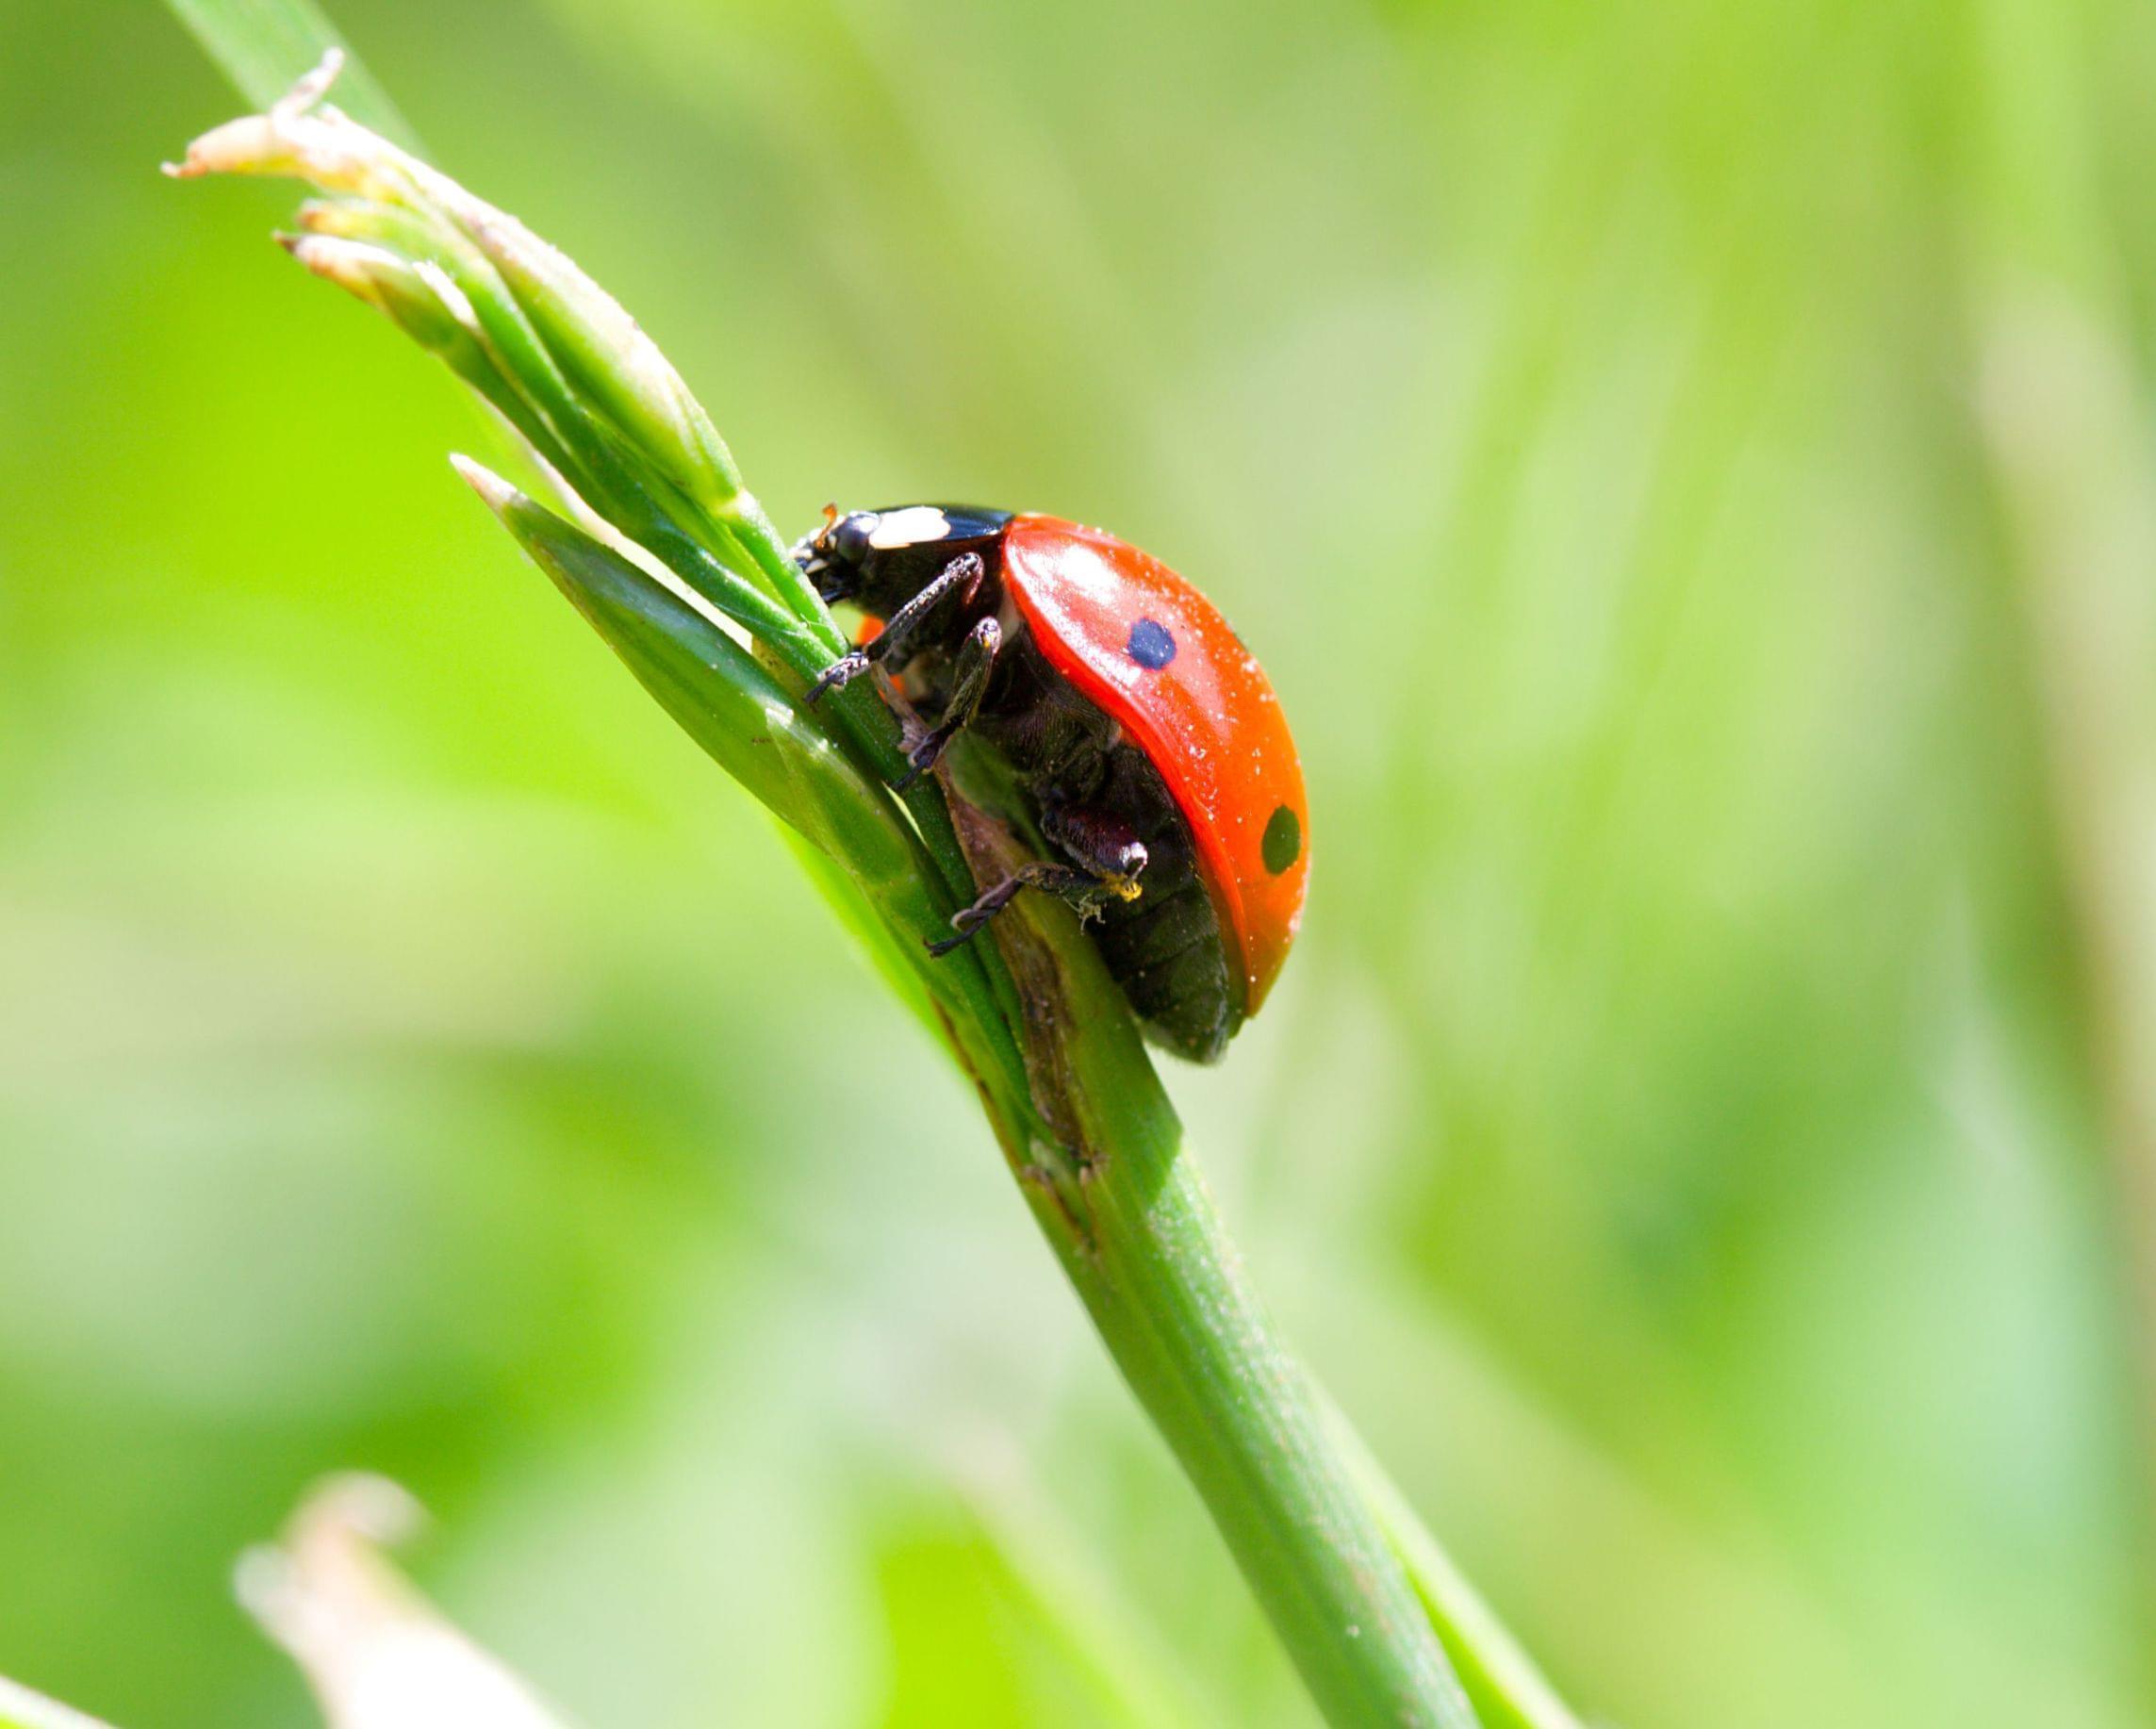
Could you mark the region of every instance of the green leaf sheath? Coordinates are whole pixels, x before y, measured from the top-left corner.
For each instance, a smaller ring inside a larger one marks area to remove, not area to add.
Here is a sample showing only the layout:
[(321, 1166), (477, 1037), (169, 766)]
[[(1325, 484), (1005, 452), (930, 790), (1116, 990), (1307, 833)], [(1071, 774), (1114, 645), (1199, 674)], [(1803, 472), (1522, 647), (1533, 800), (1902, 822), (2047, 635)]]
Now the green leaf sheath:
[[(895, 947), (967, 1049), (968, 1067), (1009, 1070), (974, 1029), (997, 1023), (999, 1007), (975, 954), (964, 950), (955, 966), (930, 958), (921, 937), (944, 927), (943, 904), (917, 837), (900, 816), (889, 794), (797, 711), (787, 694), (723, 628), (645, 571), (474, 463), (459, 467), (519, 544), (683, 729), (740, 783), (821, 854), (838, 864), (886, 928), (906, 939)], [(996, 1089), (1008, 1097), (1014, 1089), (1007, 1080)]]

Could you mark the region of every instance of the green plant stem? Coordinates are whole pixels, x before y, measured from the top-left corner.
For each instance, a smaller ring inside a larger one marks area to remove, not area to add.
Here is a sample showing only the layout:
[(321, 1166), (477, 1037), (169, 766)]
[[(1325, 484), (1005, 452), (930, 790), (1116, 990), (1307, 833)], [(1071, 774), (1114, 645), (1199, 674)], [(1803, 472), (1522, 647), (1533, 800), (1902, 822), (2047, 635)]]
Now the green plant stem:
[[(798, 683), (843, 638), (792, 563), (699, 407), (634, 321), (567, 259), (425, 165), (296, 104), (270, 122), (239, 122), (190, 148), (188, 173), (294, 173), (346, 201), (315, 208), (294, 251), (310, 268), (377, 305), (489, 399), (566, 483), (584, 531), (469, 464), (466, 472), (510, 530), (675, 718), (793, 830), (813, 868), (912, 1008), (939, 1031), (972, 1079), (1021, 1190), (1124, 1376), (1193, 1481), (1310, 1692), (1334, 1724), (1474, 1729), (1481, 1720), (1446, 1655), (1451, 1643), (1495, 1723), (1571, 1729), (1563, 1709), (1517, 1682), (1526, 1668), (1433, 1546), (1414, 1556), (1335, 1433), (1335, 1420), (1272, 1329), (1222, 1228), (1126, 1002), (1069, 910), (1043, 897), (1022, 897), (987, 938), (932, 963), (921, 946), (977, 882), (998, 881), (1020, 860), (1011, 829), (925, 778), (894, 801), (895, 724), (864, 682), (815, 711), (798, 704)], [(747, 649), (621, 548), (625, 538), (755, 639)], [(289, 0), (186, 4), (231, 27)]]
[(1333, 1722), (1467, 1725), (1476, 1721), (1393, 1551), (1330, 1449), (1301, 1367), (1284, 1350), (1250, 1289), (1194, 1165), (1175, 1135), (1122, 1135), (1091, 1173), (1081, 1235), (1045, 1220), (1065, 1267), (1118, 1366), (1199, 1492), (1313, 1697)]
[[(997, 1122), (998, 1134), (1033, 1211), (1121, 1372), (1197, 1490), (1315, 1701), (1335, 1724), (1409, 1724), (1458, 1729), (1477, 1722), (1393, 1548), (1332, 1444), (1314, 1391), (1264, 1316), (1193, 1161), (1182, 1147), (1180, 1127), (1115, 986), (1067, 909), (1039, 897), (1018, 902), (995, 931), (1031, 1013), (1024, 1033), (1033, 1101), (1056, 1132), (1052, 1143), (1027, 1142), (1018, 1124)], [(960, 831), (983, 879), (1012, 863), (1006, 831), (961, 806)]]
[[(798, 718), (745, 651), (642, 571), (481, 469), (465, 471), (519, 541), (682, 726), (828, 860), (848, 862), (847, 881), (880, 917), (853, 918), (890, 971), (946, 1008), (944, 1029), (960, 1045), (1023, 1191), (1118, 1365), (1200, 1492), (1311, 1690), (1336, 1722), (1378, 1721), (1459, 1729), (1475, 1721), (1394, 1545), (1332, 1443), (1325, 1410), (1264, 1319), (1181, 1139), (1179, 1126), (1118, 992), (1070, 914), (1050, 902), (1009, 914), (996, 933), (1026, 1003), (1022, 1086), (1003, 1086), (992, 1055), (974, 1047), (963, 1029), (995, 1022), (996, 1007), (953, 994), (965, 976), (886, 938), (922, 925), (925, 860), (908, 855), (880, 814), (877, 783), (861, 779)], [(1016, 863), (1005, 829), (964, 805), (959, 832), (977, 851), (975, 873), (986, 879)]]
[(514, 537), (681, 727), (821, 858), (838, 868), (848, 892), (839, 904), (856, 929), (881, 933), (871, 948), (881, 965), (902, 968), (910, 1002), (925, 996), (934, 1024), (996, 1111), (1029, 1122), (1023, 1068), (979, 953), (967, 949), (957, 967), (933, 961), (916, 933), (941, 929), (949, 908), (919, 836), (893, 816), (889, 793), (798, 712), (754, 655), (649, 574), (467, 458), (456, 466)]

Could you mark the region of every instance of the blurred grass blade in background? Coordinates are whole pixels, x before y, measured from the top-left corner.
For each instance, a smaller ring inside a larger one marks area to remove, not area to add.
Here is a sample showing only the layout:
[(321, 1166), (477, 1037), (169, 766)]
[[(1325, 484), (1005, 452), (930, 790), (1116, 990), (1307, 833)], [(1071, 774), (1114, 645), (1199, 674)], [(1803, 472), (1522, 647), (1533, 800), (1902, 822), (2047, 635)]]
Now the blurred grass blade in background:
[(2131, 281), (2104, 229), (2098, 151), (2075, 65), (2079, 30), (2071, 9), (1990, 0), (1978, 9), (1980, 149), (1967, 313), (1976, 412), (2006, 535), (2005, 552), (2027, 628), (2020, 638), (2040, 700), (2053, 843), (2069, 906), (2110, 1177), (2115, 1193), (2117, 1245), (2131, 1293), (2141, 1392), (2143, 1569), (2148, 1684), (2156, 1690), (2156, 446)]

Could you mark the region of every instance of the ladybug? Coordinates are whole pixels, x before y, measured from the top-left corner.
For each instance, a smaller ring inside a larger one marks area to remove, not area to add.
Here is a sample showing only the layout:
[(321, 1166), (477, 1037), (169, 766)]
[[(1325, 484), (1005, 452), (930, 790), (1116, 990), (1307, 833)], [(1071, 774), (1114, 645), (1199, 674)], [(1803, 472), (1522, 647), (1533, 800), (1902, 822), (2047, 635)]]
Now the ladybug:
[(1296, 749), (1269, 681), (1220, 612), (1164, 563), (1104, 532), (1050, 517), (957, 505), (915, 504), (842, 514), (834, 507), (793, 555), (828, 602), (850, 602), (881, 625), (875, 634), (831, 666), (806, 693), (809, 702), (876, 667), (894, 676), (927, 729), (910, 749), (908, 781), (933, 766), (962, 730), (1000, 763), (1049, 855), (1026, 864), (952, 917), (953, 936), (930, 945), (941, 954), (968, 940), (1026, 887), (1057, 894), (1085, 915), (1101, 956), (1151, 1038), (1187, 1059), (1210, 1062), (1267, 996), (1299, 926), (1308, 873), (1306, 796)]

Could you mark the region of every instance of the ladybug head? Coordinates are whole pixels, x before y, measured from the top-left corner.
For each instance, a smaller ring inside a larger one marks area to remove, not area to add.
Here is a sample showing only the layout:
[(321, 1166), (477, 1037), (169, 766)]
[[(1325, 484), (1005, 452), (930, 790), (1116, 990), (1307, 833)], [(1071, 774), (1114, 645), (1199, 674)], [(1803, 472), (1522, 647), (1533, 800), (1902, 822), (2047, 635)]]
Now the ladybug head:
[(822, 598), (829, 603), (856, 594), (880, 520), (879, 513), (867, 511), (841, 513), (835, 505), (826, 505), (823, 526), (793, 547), (792, 555), (798, 568), (815, 582)]

